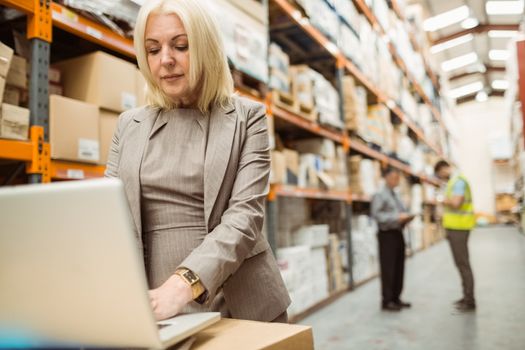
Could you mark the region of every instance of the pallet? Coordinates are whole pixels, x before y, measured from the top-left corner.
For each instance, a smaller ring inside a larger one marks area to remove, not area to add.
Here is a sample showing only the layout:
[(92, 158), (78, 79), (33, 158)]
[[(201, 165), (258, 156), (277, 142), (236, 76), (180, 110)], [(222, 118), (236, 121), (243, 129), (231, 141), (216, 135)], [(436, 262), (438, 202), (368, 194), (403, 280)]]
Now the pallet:
[(297, 115), (303, 118), (308, 120), (317, 122), (317, 112), (315, 107), (307, 106), (294, 99), (293, 95), (285, 92), (274, 90), (272, 93), (272, 100), (273, 104), (280, 108), (284, 109)]
[(232, 75), (236, 89), (237, 89), (249, 95), (262, 99), (266, 96), (268, 89), (266, 84), (251, 76), (241, 71), (236, 69), (232, 69)]

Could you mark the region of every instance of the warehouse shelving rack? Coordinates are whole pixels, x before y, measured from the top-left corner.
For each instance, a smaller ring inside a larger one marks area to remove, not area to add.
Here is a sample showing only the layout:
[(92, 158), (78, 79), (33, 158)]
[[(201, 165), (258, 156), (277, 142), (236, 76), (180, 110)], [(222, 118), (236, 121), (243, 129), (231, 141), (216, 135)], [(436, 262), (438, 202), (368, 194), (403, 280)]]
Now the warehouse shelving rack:
[[(89, 19), (49, 0), (0, 0), (0, 4), (21, 11), (27, 15), (27, 35), (31, 42), (32, 51), (29, 93), (31, 118), (30, 141), (20, 141), (0, 140), (0, 159), (18, 160), (22, 163), (31, 183), (48, 182), (53, 180), (83, 179), (103, 176), (105, 166), (63, 161), (52, 160), (48, 139), (49, 99), (47, 86), (52, 28), (54, 26), (72, 34), (130, 58), (135, 58), (132, 41)], [(299, 10), (285, 0), (264, 0), (266, 6), (270, 2), (276, 4), (308, 35), (328, 51), (335, 61), (339, 85), (344, 74), (350, 74), (373, 95), (377, 97), (378, 102), (384, 104), (425, 144), (440, 157), (445, 158), (438, 148), (427, 139), (422, 131), (401, 109), (394, 100), (368, 79), (362, 71), (341, 53), (335, 44), (303, 18)], [(280, 119), (310, 133), (330, 139), (343, 146), (346, 152), (352, 150), (381, 162), (383, 166), (390, 165), (419, 180), (439, 187), (439, 182), (422, 174), (415, 174), (407, 165), (380, 152), (357, 140), (352, 140), (345, 131), (338, 131), (305, 119), (272, 103), (271, 92), (265, 98), (254, 96), (247, 91), (240, 90), (239, 93), (266, 104), (269, 117)], [(278, 213), (276, 201), (278, 197), (295, 197), (339, 201), (345, 203), (350, 273), (349, 290), (362, 283), (354, 284), (351, 273), (352, 261), (351, 228), (352, 202), (370, 202), (370, 197), (353, 194), (348, 191), (326, 191), (318, 189), (307, 189), (280, 185), (271, 187), (267, 202), (268, 238), (273, 249), (276, 250), (277, 218)], [(333, 294), (327, 299), (298, 315), (294, 319), (299, 319), (340, 297), (348, 290), (344, 290)], [(413, 85), (426, 103), (431, 104), (422, 94), (423, 90), (417, 88), (417, 82), (411, 81)], [(354, 0), (357, 5), (366, 6), (362, 1)], [(435, 107), (431, 106), (435, 116), (439, 120)], [(368, 20), (377, 22), (372, 13)], [(376, 24), (373, 29), (380, 31)], [(427, 72), (431, 73), (427, 66)]]

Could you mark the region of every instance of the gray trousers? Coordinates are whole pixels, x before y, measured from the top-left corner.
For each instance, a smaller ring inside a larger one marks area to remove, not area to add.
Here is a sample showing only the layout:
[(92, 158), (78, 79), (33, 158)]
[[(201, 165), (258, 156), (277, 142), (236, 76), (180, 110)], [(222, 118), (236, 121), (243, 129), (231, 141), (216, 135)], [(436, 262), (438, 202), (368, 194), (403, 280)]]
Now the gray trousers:
[(456, 266), (460, 274), (462, 282), (463, 292), (463, 297), (466, 302), (475, 302), (474, 291), (474, 279), (469, 259), (468, 240), (471, 231), (463, 230), (455, 230), (447, 229), (447, 238), (449, 242), (454, 260)]

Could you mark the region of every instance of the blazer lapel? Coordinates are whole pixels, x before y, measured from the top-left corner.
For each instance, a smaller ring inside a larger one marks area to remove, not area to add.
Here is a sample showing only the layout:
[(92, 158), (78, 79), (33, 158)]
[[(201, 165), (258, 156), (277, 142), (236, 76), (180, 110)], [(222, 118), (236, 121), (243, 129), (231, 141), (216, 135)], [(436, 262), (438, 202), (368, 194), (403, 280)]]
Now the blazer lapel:
[(209, 221), (211, 213), (217, 199), (225, 174), (230, 157), (236, 128), (236, 118), (235, 107), (232, 105), (225, 109), (217, 107), (213, 109), (210, 116), (208, 140), (205, 158), (204, 169), (204, 202), (205, 220), (207, 228), (209, 228)]
[(127, 163), (120, 165), (125, 169), (121, 175), (126, 177), (125, 186), (126, 193), (130, 204), (130, 208), (137, 231), (138, 237), (140, 240), (142, 231), (141, 222), (141, 206), (140, 175), (140, 168), (145, 148), (156, 119), (159, 114), (160, 110), (155, 108), (147, 108), (147, 113), (143, 113), (135, 116), (129, 127), (129, 134), (125, 136), (131, 141), (126, 145), (126, 152), (123, 156)]

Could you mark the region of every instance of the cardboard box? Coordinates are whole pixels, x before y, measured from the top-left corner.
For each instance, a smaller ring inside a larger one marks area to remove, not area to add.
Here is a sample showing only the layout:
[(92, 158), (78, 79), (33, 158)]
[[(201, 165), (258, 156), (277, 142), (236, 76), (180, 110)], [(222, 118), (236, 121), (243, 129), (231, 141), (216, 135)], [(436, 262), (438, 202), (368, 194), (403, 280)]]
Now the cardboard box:
[(62, 96), (64, 95), (63, 91), (63, 87), (60, 85), (52, 83), (50, 83), (49, 86), (49, 95), (58, 95)]
[(27, 88), (27, 62), (25, 58), (19, 56), (13, 55), (11, 63), (6, 79), (6, 84), (10, 85), (24, 89)]
[(497, 195), (496, 196), (496, 211), (499, 212), (511, 211), (512, 209), (518, 205), (517, 199), (511, 194), (499, 194)]
[[(19, 106), (20, 104), (20, 90), (14, 87), (8, 86), (6, 86), (4, 91), (3, 92), (3, 103), (11, 104), (12, 105)], [(2, 91), (2, 89), (0, 85), (0, 94)], [(0, 77), (0, 80), (4, 79)], [(1, 86), (1, 81), (0, 84)]]
[(14, 51), (8, 46), (0, 42), (0, 77), (6, 77), (8, 73), (11, 63)]
[(99, 164), (106, 165), (109, 151), (114, 133), (117, 125), (119, 114), (108, 110), (100, 109), (99, 112), (99, 134), (100, 156)]
[(314, 348), (312, 328), (308, 326), (274, 323), (259, 322), (242, 320), (222, 319), (217, 323), (196, 334), (196, 340), (191, 349), (194, 350), (228, 350), (234, 349), (253, 350), (259, 349), (272, 350), (293, 350), (297, 349), (306, 350), (313, 350)]
[(52, 67), (50, 67), (48, 71), (48, 79), (50, 83), (59, 84), (61, 83), (61, 72), (58, 68)]
[(135, 82), (135, 94), (137, 98), (137, 107), (143, 106), (147, 104), (146, 99), (146, 81), (140, 70), (136, 69)]
[(135, 65), (123, 60), (103, 52), (97, 52), (82, 56), (55, 64), (55, 67), (61, 70), (64, 95), (68, 97), (90, 103), (112, 111), (119, 112), (136, 107), (137, 103), (136, 90), (136, 70)]
[(0, 102), (1, 104), (4, 97), (5, 89), (6, 85), (5, 78), (4, 78), (0, 76)]
[(100, 158), (99, 143), (99, 110), (96, 105), (56, 95), (51, 95), (49, 109), (51, 158), (92, 163), (98, 163)]
[(297, 151), (289, 149), (284, 149), (282, 152), (284, 156), (285, 160), (286, 168), (286, 183), (289, 184), (297, 185), (298, 178), (299, 172), (299, 154)]
[(27, 140), (28, 136), (30, 112), (28, 109), (4, 103), (2, 105), (0, 117), (0, 137), (3, 138), (19, 140)]
[(271, 151), (271, 161), (270, 184), (281, 184), (285, 183), (286, 179), (286, 161), (284, 156), (282, 152), (276, 151)]

